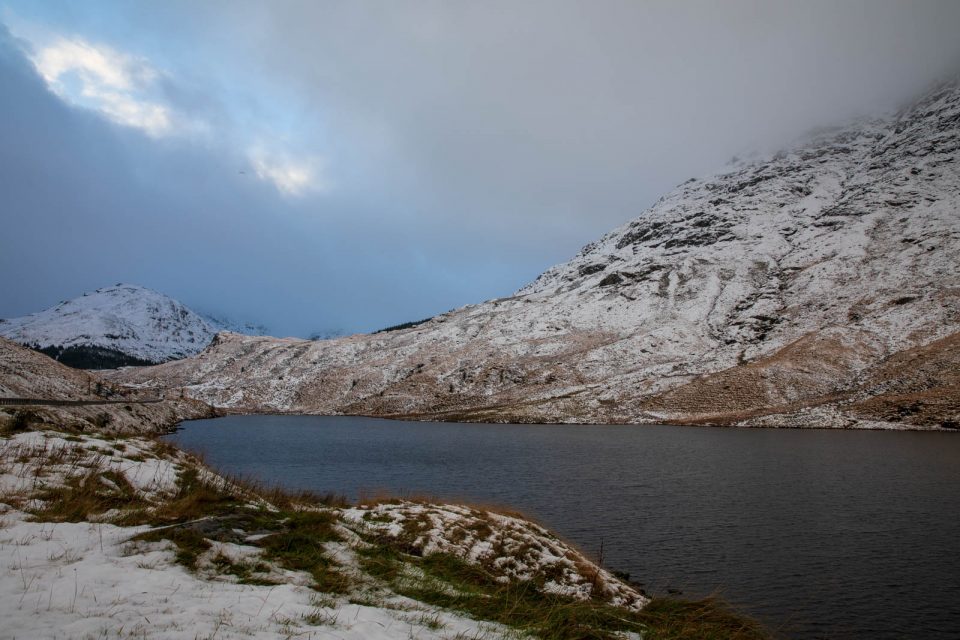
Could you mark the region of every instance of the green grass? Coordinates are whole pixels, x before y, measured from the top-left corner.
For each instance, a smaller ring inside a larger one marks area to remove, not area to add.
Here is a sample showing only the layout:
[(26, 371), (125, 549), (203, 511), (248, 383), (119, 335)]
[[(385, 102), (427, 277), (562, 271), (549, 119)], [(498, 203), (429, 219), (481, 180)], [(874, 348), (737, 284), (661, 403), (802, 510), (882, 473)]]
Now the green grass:
[(436, 606), (462, 612), (478, 619), (497, 622), (545, 640), (578, 640), (585, 639), (612, 640), (625, 632), (640, 633), (647, 640), (759, 640), (772, 637), (758, 623), (733, 611), (716, 599), (693, 601), (654, 599), (642, 612), (634, 612), (610, 605), (598, 600), (582, 600), (542, 592), (542, 585), (535, 581), (515, 581), (505, 584), (498, 581), (481, 567), (468, 564), (450, 555), (438, 554), (421, 557), (406, 554), (381, 540), (360, 552), (362, 567), (370, 574), (384, 581), (397, 593)]
[[(134, 537), (133, 540), (153, 542), (168, 540), (177, 546), (176, 561), (189, 569), (196, 570), (199, 557), (212, 546), (207, 536), (217, 538), (198, 527), (203, 520), (215, 517), (224, 517), (243, 512), (244, 502), (229, 485), (210, 482), (195, 468), (190, 467), (180, 473), (177, 492), (173, 497), (151, 510), (130, 512), (121, 520), (122, 524), (129, 525), (145, 523), (159, 527)], [(256, 521), (255, 517), (251, 515), (250, 520)], [(231, 572), (240, 571), (231, 567)]]
[[(177, 561), (192, 570), (196, 570), (199, 557), (211, 547), (210, 540), (225, 542), (243, 542), (247, 535), (254, 533), (269, 533), (264, 537), (250, 544), (263, 548), (263, 559), (290, 570), (307, 572), (312, 576), (317, 590), (329, 593), (346, 593), (350, 586), (348, 577), (336, 569), (336, 565), (323, 548), (324, 543), (341, 539), (334, 529), (336, 515), (328, 510), (273, 509), (250, 503), (251, 490), (232, 483), (210, 483), (196, 469), (190, 468), (181, 473), (177, 495), (154, 510), (149, 522), (161, 527), (136, 537), (146, 541), (170, 540), (178, 547)], [(267, 572), (270, 567), (235, 563), (219, 554), (212, 559), (212, 565), (222, 573), (235, 575), (242, 582), (253, 584), (270, 584), (253, 574)], [(283, 502), (293, 505), (294, 499), (288, 496)]]
[(260, 540), (257, 544), (264, 549), (264, 557), (275, 562), (288, 569), (307, 572), (313, 577), (316, 589), (328, 593), (347, 593), (350, 588), (350, 579), (336, 568), (336, 564), (329, 556), (324, 547), (324, 542), (339, 541), (340, 537), (334, 529), (335, 515), (328, 511), (302, 511), (288, 513), (281, 530)]
[(326, 511), (273, 511), (245, 508), (233, 508), (232, 513), (215, 515), (204, 521), (190, 521), (160, 528), (138, 535), (135, 540), (152, 541), (169, 540), (177, 546), (176, 560), (189, 569), (196, 570), (200, 556), (211, 548), (211, 541), (242, 541), (248, 532), (268, 530), (273, 532), (251, 544), (262, 548), (262, 561), (246, 563), (235, 563), (221, 553), (211, 559), (211, 564), (219, 573), (235, 575), (240, 582), (248, 584), (274, 584), (255, 575), (269, 572), (271, 563), (289, 570), (306, 572), (313, 578), (315, 590), (337, 594), (347, 593), (351, 586), (349, 578), (339, 570), (324, 548), (324, 543), (340, 539), (333, 527), (335, 515)]
[(187, 527), (174, 526), (145, 532), (134, 537), (134, 541), (158, 542), (164, 540), (168, 540), (174, 543), (177, 548), (175, 558), (178, 563), (192, 570), (196, 570), (199, 558), (204, 552), (211, 548), (211, 544), (202, 533), (194, 529)]

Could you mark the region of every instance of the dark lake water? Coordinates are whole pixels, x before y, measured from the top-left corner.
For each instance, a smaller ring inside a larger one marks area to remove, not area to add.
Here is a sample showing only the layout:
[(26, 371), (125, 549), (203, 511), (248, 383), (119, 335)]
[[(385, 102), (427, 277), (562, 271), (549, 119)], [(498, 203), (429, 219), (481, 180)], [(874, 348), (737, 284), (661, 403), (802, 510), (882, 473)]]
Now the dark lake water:
[(419, 494), (515, 507), (594, 555), (603, 543), (606, 566), (628, 572), (652, 594), (676, 590), (691, 598), (715, 592), (793, 638), (960, 638), (960, 433), (716, 429), (660, 426), (500, 425), (412, 423), (353, 417), (236, 416), (188, 423), (169, 439), (185, 448), (202, 452), (215, 468), (295, 488), (332, 491), (355, 498), (361, 493)]

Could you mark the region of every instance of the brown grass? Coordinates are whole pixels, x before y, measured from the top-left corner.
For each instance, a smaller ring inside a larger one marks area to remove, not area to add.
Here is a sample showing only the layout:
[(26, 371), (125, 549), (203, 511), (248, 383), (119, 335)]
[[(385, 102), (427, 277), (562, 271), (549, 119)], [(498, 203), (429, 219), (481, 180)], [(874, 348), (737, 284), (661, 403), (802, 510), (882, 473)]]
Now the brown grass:
[[(189, 463), (198, 468), (206, 469), (216, 476), (223, 479), (223, 486), (228, 487), (237, 497), (252, 501), (261, 500), (281, 509), (294, 509), (302, 507), (314, 507), (321, 506), (338, 508), (349, 507), (350, 503), (344, 495), (333, 492), (319, 492), (308, 490), (292, 490), (284, 487), (278, 483), (270, 483), (253, 477), (234, 474), (220, 470), (206, 460), (201, 452), (187, 452)], [(173, 454), (181, 452), (175, 447), (165, 442), (161, 443), (164, 451), (169, 451)]]
[(68, 477), (65, 486), (48, 488), (38, 493), (35, 497), (45, 502), (44, 507), (34, 512), (34, 517), (42, 521), (67, 522), (83, 522), (114, 509), (121, 510), (142, 509), (146, 504), (138, 495), (136, 491), (121, 473), (100, 468), (92, 468), (87, 474)]

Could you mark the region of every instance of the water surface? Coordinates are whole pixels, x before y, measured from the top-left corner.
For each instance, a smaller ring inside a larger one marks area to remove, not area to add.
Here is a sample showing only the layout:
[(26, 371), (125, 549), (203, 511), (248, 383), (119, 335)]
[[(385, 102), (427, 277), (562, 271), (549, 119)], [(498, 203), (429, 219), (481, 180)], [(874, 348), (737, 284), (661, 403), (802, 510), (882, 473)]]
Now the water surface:
[(351, 498), (383, 491), (510, 506), (529, 515), (595, 556), (602, 544), (606, 566), (627, 572), (652, 593), (681, 592), (691, 598), (715, 592), (795, 638), (960, 638), (960, 434), (950, 433), (717, 429), (661, 426), (495, 425), (399, 422), (357, 417), (233, 416), (190, 422), (170, 438), (181, 447), (201, 451), (216, 468), (299, 489), (338, 492)]

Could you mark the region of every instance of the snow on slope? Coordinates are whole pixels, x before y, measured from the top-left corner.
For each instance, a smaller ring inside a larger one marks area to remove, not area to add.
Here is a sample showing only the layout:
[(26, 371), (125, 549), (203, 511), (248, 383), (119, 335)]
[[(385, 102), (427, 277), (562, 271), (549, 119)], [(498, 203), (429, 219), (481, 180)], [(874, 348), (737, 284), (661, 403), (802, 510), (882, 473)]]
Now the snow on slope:
[[(324, 569), (340, 576), (343, 593), (328, 593), (304, 567), (290, 567), (267, 552), (269, 540), (289, 514), (197, 464), (196, 459), (149, 438), (135, 436), (117, 440), (103, 434), (49, 430), (14, 433), (0, 440), (0, 559), (6, 571), (0, 581), (0, 617), (4, 622), (3, 637), (22, 638), (303, 638), (342, 640), (476, 639), (505, 640), (529, 637), (518, 630), (404, 596), (389, 579), (367, 573), (361, 554), (379, 546), (391, 557), (422, 557), (450, 554), (501, 583), (619, 607), (624, 615), (649, 603), (648, 598), (540, 526), (526, 520), (471, 507), (398, 501), (348, 508), (301, 505), (305, 512), (321, 512), (332, 521), (337, 540), (314, 539), (325, 559)], [(144, 523), (177, 500), (191, 471), (232, 497), (236, 505), (223, 513), (222, 506), (198, 519), (152, 527)], [(408, 590), (455, 586), (402, 559), (396, 566)], [(68, 514), (54, 508), (58, 488), (80, 485), (104, 500), (87, 502)], [(178, 533), (203, 540), (194, 561), (183, 562)], [(154, 540), (135, 539), (148, 531), (157, 536)]]
[(261, 336), (269, 334), (269, 330), (265, 325), (248, 322), (236, 321), (230, 318), (208, 313), (200, 313), (201, 317), (207, 323), (214, 333), (224, 332), (228, 332), (254, 336)]
[[(637, 218), (586, 247), (570, 261), (550, 269), (513, 296), (455, 310), (407, 330), (313, 342), (222, 335), (198, 358), (122, 375), (141, 383), (180, 387), (213, 404), (241, 409), (363, 414), (461, 420), (599, 422), (697, 421), (724, 424), (752, 424), (767, 414), (785, 415), (783, 424), (814, 426), (891, 426), (891, 414), (855, 413), (852, 407), (888, 386), (880, 365), (896, 353), (937, 343), (960, 329), (960, 86), (953, 84), (937, 89), (891, 120), (857, 122), (845, 128), (823, 131), (794, 149), (754, 163), (736, 165), (713, 177), (685, 182)], [(952, 389), (936, 391), (937, 373), (904, 387), (937, 395), (938, 410), (912, 426), (948, 425), (960, 418), (960, 402)], [(928, 370), (945, 373), (955, 358), (921, 349)]]
[(44, 347), (94, 347), (116, 351), (136, 359), (156, 363), (189, 356), (198, 353), (209, 344), (216, 332), (203, 318), (176, 300), (155, 291), (135, 285), (119, 284), (88, 293), (35, 314), (0, 322), (0, 335), (25, 345)]

